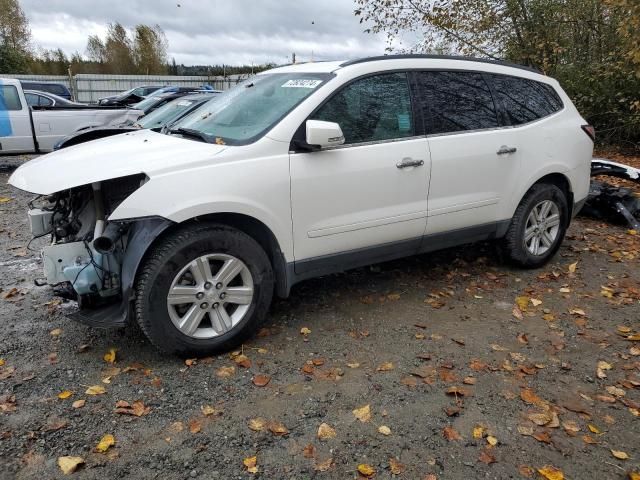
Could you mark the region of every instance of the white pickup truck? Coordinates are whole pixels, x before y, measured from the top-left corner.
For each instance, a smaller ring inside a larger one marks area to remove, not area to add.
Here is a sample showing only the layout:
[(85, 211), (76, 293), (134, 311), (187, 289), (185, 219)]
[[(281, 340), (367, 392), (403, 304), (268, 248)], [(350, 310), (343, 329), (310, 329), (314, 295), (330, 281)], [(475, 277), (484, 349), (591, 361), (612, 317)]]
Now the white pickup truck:
[(27, 102), (21, 85), (18, 80), (0, 78), (0, 155), (49, 152), (53, 150), (55, 144), (61, 139), (80, 130), (91, 127), (115, 125), (138, 119), (144, 113), (138, 110), (127, 108), (99, 107), (83, 105), (44, 107), (38, 106), (30, 107)]

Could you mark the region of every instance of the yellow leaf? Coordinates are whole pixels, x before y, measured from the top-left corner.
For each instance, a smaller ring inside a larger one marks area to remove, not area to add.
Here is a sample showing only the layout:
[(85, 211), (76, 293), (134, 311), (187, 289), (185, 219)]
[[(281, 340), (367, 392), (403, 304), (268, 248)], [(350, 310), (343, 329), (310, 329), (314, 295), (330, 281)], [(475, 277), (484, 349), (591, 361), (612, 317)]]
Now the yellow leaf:
[(368, 478), (370, 478), (374, 476), (376, 472), (374, 468), (371, 465), (367, 464), (359, 464), (357, 468), (357, 471), (362, 475)]
[(327, 439), (336, 437), (336, 431), (329, 425), (325, 423), (323, 423), (319, 426), (318, 430), (317, 435), (320, 440), (325, 440)]
[(96, 385), (88, 387), (85, 393), (89, 395), (96, 395), (105, 394), (107, 390), (103, 387), (99, 385)]
[(56, 396), (60, 399), (66, 399), (73, 395), (73, 392), (68, 390), (65, 390), (61, 392)]
[(68, 475), (75, 472), (77, 468), (81, 465), (85, 463), (84, 459), (82, 457), (70, 456), (63, 456), (58, 458), (57, 463), (63, 474)]
[(209, 405), (208, 405), (201, 406), (201, 408), (202, 413), (206, 416), (210, 416), (216, 414), (220, 413), (219, 412), (217, 409)]
[(115, 445), (115, 440), (114, 436), (110, 434), (105, 434), (102, 438), (96, 447), (96, 451), (100, 453), (104, 453), (108, 451), (111, 446)]
[(588, 424), (588, 429), (593, 433), (597, 434), (601, 434), (601, 431), (595, 426), (591, 424)]
[(10, 201), (12, 199), (8, 197), (0, 197), (0, 204), (2, 203), (6, 203)]
[(310, 329), (306, 327), (302, 327), (300, 331), (301, 334), (303, 335), (307, 335), (311, 334), (311, 330)]
[(375, 369), (378, 371), (383, 372), (390, 371), (394, 369), (394, 366), (392, 362), (384, 362)]
[(473, 428), (473, 438), (478, 439), (479, 439), (483, 438), (484, 434), (484, 427), (483, 427), (479, 425)]
[(4, 359), (0, 359), (0, 366), (4, 366), (5, 365), (5, 361)]
[(58, 328), (54, 329), (55, 330), (50, 331), (50, 335), (54, 337), (55, 337), (59, 336), (62, 332), (62, 329)]
[(108, 352), (104, 354), (103, 358), (105, 362), (111, 364), (115, 363), (116, 359), (116, 350), (112, 347)]
[(491, 446), (495, 446), (498, 442), (497, 438), (493, 436), (489, 435), (488, 437), (487, 435), (487, 441)]
[(575, 273), (577, 268), (578, 262), (576, 262), (569, 265), (568, 268), (569, 273)]
[(625, 460), (629, 459), (629, 457), (627, 453), (623, 451), (619, 451), (611, 449), (611, 452), (614, 457), (621, 460)]
[(254, 473), (254, 474), (258, 472), (257, 461), (257, 456), (251, 456), (253, 457), (248, 457), (243, 460), (243, 463), (249, 473)]
[(541, 300), (533, 298), (531, 298), (530, 301), (533, 306), (536, 307), (542, 304), (543, 302)]
[(517, 305), (521, 311), (526, 311), (530, 300), (531, 299), (527, 296), (519, 296), (517, 297), (516, 297), (515, 301)]
[(257, 417), (249, 420), (248, 425), (251, 430), (257, 431), (261, 431), (265, 430), (267, 425), (267, 421), (263, 418), (261, 417)]
[(564, 480), (564, 475), (561, 470), (549, 465), (547, 465), (537, 470), (545, 479), (550, 480)]
[(391, 434), (391, 430), (388, 426), (382, 425), (378, 428), (378, 432), (386, 436), (392, 435)]
[(630, 472), (629, 475), (629, 480), (640, 480), (640, 473), (638, 472)]
[(353, 413), (356, 418), (362, 422), (368, 422), (371, 418), (371, 414), (370, 405), (368, 404), (364, 406), (353, 410)]

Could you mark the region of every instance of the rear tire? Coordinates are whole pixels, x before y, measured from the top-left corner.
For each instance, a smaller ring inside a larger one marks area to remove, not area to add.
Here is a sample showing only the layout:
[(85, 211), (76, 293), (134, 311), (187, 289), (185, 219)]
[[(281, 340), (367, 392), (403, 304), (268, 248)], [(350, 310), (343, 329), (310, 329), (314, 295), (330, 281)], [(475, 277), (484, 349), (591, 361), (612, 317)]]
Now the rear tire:
[(566, 194), (558, 186), (551, 184), (541, 183), (533, 186), (524, 197), (517, 208), (503, 241), (503, 248), (510, 261), (516, 265), (525, 268), (535, 268), (546, 264), (557, 252), (563, 240), (569, 224), (569, 209)]
[(264, 250), (253, 238), (241, 231), (224, 225), (208, 223), (186, 226), (164, 238), (149, 253), (139, 273), (136, 283), (136, 317), (139, 325), (152, 344), (164, 352), (184, 356), (204, 356), (235, 347), (254, 333), (265, 318), (273, 296), (274, 280), (271, 264)]

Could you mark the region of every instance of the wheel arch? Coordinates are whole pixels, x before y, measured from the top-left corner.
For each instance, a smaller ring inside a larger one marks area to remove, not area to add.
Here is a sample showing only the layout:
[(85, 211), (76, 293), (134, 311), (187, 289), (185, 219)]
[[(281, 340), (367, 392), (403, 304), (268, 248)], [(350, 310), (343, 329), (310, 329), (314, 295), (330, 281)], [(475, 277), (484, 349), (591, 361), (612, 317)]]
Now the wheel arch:
[(570, 179), (565, 175), (558, 172), (554, 172), (545, 175), (532, 184), (527, 191), (528, 192), (534, 185), (541, 184), (551, 184), (556, 186), (562, 190), (565, 194), (569, 211), (569, 218), (572, 218), (572, 214), (574, 206), (574, 197), (573, 190)]
[[(144, 255), (167, 235), (190, 224), (199, 223), (216, 223), (235, 228), (247, 234), (260, 244), (269, 258), (273, 269), (276, 282), (275, 289), (277, 295), (282, 298), (287, 298), (290, 288), (287, 272), (287, 261), (276, 236), (266, 224), (252, 216), (234, 212), (218, 212), (190, 218), (178, 223), (174, 223), (160, 233), (148, 247)], [(143, 262), (142, 260), (136, 270), (136, 277)]]

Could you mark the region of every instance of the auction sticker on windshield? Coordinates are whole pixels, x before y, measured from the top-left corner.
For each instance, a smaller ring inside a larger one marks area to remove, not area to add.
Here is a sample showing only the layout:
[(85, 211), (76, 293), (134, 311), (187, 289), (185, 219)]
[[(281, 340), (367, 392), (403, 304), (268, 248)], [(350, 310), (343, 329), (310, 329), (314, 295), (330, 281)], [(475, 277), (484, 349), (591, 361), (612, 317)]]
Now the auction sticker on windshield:
[(284, 88), (311, 88), (311, 89), (315, 88), (322, 83), (322, 80), (314, 79), (293, 79), (288, 81), (281, 86)]

